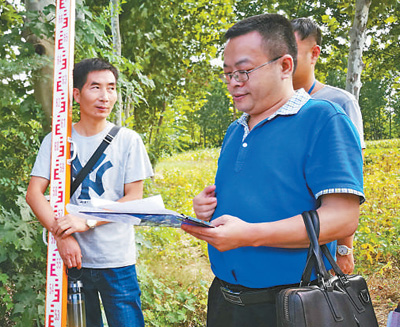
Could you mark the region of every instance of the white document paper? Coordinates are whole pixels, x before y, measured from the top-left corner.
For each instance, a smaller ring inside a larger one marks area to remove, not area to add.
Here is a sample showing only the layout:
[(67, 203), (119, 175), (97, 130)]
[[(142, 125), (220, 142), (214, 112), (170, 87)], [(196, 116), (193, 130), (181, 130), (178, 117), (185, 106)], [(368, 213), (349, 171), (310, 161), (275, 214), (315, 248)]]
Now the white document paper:
[[(143, 199), (125, 202), (120, 202), (98, 199), (93, 199), (91, 203), (93, 206), (84, 206), (69, 204), (66, 207), (68, 212), (74, 215), (87, 219), (91, 219), (105, 221), (120, 222), (135, 225), (165, 225), (171, 227), (179, 227), (183, 216), (171, 210), (166, 210), (161, 195), (157, 195)], [(140, 218), (134, 215), (140, 215)], [(155, 218), (151, 216), (155, 214)], [(146, 218), (146, 222), (142, 221)]]
[(158, 226), (171, 227), (180, 227), (182, 222), (204, 227), (214, 227), (210, 223), (191, 217), (186, 216), (165, 208), (161, 195), (157, 195), (143, 199), (125, 202), (119, 202), (97, 199), (92, 200), (92, 206), (81, 206), (68, 204), (66, 208), (69, 213), (87, 219), (91, 219), (105, 221), (126, 223), (133, 225)]

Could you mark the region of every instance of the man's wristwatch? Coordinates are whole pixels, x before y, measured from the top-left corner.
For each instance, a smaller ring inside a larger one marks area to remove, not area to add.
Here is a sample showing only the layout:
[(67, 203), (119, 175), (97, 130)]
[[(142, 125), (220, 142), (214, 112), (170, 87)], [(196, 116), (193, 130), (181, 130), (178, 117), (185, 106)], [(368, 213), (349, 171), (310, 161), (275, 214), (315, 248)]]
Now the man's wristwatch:
[(90, 229), (94, 229), (95, 228), (97, 224), (97, 220), (91, 219), (87, 219), (86, 222), (86, 224)]
[(353, 249), (348, 247), (345, 245), (338, 245), (337, 248), (337, 253), (341, 256), (345, 256), (349, 255), (353, 253)]

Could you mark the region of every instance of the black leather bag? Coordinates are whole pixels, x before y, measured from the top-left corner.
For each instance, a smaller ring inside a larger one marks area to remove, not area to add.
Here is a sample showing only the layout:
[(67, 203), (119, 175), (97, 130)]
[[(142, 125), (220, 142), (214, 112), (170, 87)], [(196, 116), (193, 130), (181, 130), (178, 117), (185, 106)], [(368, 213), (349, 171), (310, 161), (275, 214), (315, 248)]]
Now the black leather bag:
[[(277, 296), (276, 302), (278, 323), (278, 327), (379, 327), (372, 304), (367, 285), (363, 277), (356, 275), (345, 275), (334, 260), (327, 246), (318, 244), (319, 228), (319, 219), (316, 211), (310, 211), (302, 214), (311, 243), (306, 264), (299, 287), (284, 289)], [(324, 254), (334, 269), (335, 276), (330, 275), (326, 269), (323, 259)], [(311, 273), (314, 267), (317, 277), (316, 285), (310, 285)]]

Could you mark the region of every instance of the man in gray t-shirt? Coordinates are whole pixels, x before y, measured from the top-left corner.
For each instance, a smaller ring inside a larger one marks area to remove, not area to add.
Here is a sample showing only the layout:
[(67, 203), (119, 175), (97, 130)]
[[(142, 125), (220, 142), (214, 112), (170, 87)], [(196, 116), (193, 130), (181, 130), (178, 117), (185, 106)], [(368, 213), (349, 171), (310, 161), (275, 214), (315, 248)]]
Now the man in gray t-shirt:
[[(108, 325), (112, 327), (144, 326), (144, 319), (141, 311), (140, 290), (137, 279), (135, 265), (136, 261), (134, 231), (133, 227), (122, 223), (97, 222), (70, 215), (55, 219), (53, 210), (43, 195), (49, 186), (50, 176), (51, 137), (49, 133), (45, 138), (38, 153), (29, 184), (26, 199), (40, 222), (54, 235), (60, 255), (68, 269), (70, 278), (72, 274), (82, 280), (86, 299), (86, 320), (88, 326), (103, 326), (99, 300), (99, 294), (106, 313)], [(152, 168), (146, 150), (140, 137), (137, 133), (122, 127), (111, 143), (71, 197), (70, 203), (80, 205), (89, 205), (94, 198), (122, 202), (143, 198), (143, 180), (153, 175)], [(114, 125), (106, 121), (117, 99), (116, 88), (118, 73), (115, 67), (102, 59), (86, 59), (75, 65), (74, 71), (74, 86), (73, 93), (75, 101), (80, 105), (80, 119), (72, 128), (73, 152), (76, 156), (72, 163), (72, 177), (75, 178), (77, 174), (87, 162)]]
[[(360, 140), (361, 148), (365, 149), (362, 117), (360, 108), (356, 100), (353, 95), (346, 91), (338, 88), (326, 85), (316, 80), (315, 75), (315, 65), (320, 55), (322, 40), (321, 28), (312, 20), (308, 18), (298, 18), (291, 21), (295, 35), (298, 48), (297, 67), (293, 77), (293, 85), (295, 90), (303, 88), (314, 98), (328, 100), (336, 103), (340, 105), (356, 127)], [(354, 269), (353, 244), (353, 236), (338, 240), (337, 263), (344, 272), (350, 274)]]
[(341, 106), (352, 121), (356, 128), (359, 134), (362, 149), (365, 149), (365, 145), (363, 127), (362, 117), (360, 108), (357, 101), (354, 96), (350, 93), (342, 89), (328, 85), (324, 85), (321, 89), (318, 88), (315, 92), (311, 94), (312, 97), (318, 99), (323, 99), (331, 101), (336, 103)]
[(313, 98), (329, 100), (340, 105), (356, 127), (359, 134), (362, 149), (365, 149), (363, 126), (361, 110), (355, 97), (350, 93), (342, 89), (323, 84), (315, 79), (315, 66), (320, 54), (322, 40), (321, 31), (318, 25), (310, 19), (306, 18), (299, 18), (292, 21), (298, 48), (297, 67), (293, 77), (294, 90), (304, 88)]

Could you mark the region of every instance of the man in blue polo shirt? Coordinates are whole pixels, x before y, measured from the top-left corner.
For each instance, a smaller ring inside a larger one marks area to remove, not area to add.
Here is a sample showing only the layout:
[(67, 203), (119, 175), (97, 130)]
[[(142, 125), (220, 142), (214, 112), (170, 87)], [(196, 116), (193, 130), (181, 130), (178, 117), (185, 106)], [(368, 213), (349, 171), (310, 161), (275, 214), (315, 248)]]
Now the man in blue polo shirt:
[[(184, 225), (183, 229), (198, 238), (208, 242), (211, 267), (216, 277), (209, 291), (207, 327), (276, 326), (275, 295), (279, 290), (291, 284), (298, 284), (305, 265), (309, 240), (300, 213), (317, 208), (321, 223), (320, 241), (327, 244), (334, 254), (337, 239), (352, 235), (357, 228), (360, 204), (363, 200), (362, 163), (361, 149), (356, 129), (340, 107), (328, 101), (311, 99), (304, 90), (293, 91), (292, 78), (295, 69), (297, 53), (296, 42), (290, 22), (284, 17), (274, 14), (266, 14), (248, 18), (232, 26), (226, 34), (227, 41), (224, 53), (224, 72), (222, 76), (238, 110), (244, 114), (228, 128), (221, 151), (214, 185), (206, 187), (193, 201), (197, 218), (210, 221), (217, 228), (206, 228)], [(239, 291), (241, 304), (237, 302)]]

